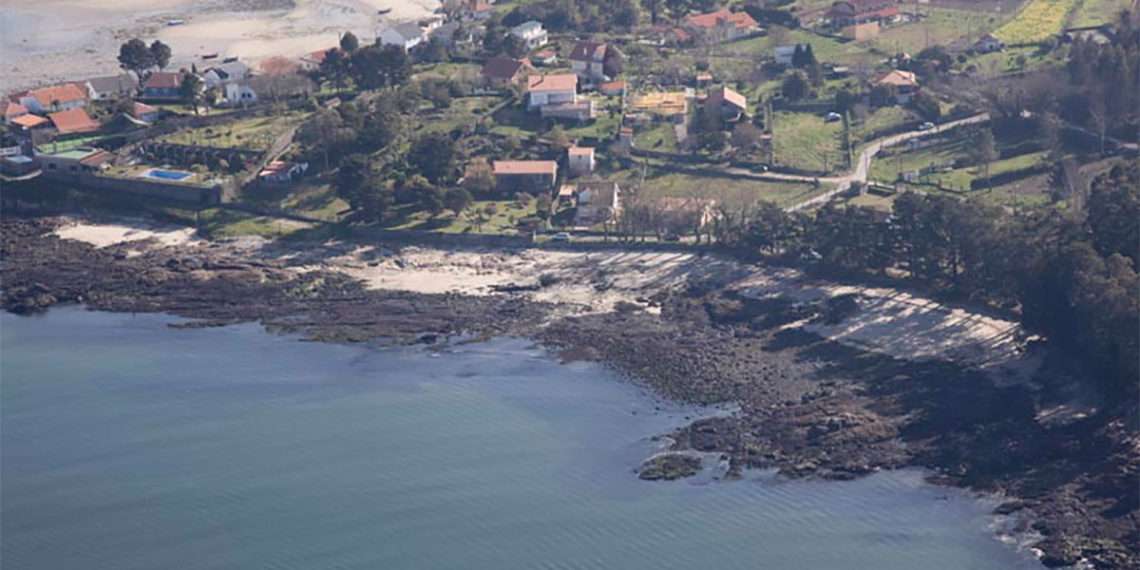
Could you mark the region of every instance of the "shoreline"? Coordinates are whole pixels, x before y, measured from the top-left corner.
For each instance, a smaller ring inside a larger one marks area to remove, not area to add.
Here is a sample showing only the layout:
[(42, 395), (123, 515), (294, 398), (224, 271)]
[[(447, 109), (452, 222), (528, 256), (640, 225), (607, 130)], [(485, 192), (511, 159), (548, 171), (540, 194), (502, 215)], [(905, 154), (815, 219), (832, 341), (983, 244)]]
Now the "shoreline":
[[(189, 0), (134, 0), (100, 1), (99, 7), (70, 0), (46, 0), (31, 6), (13, 7), (0, 18), (0, 52), (6, 61), (0, 68), (0, 82), (7, 92), (56, 82), (79, 81), (98, 76), (121, 73), (116, 57), (120, 43), (136, 36), (148, 42), (157, 39), (171, 46), (173, 53), (171, 68), (188, 67), (206, 53), (216, 53), (223, 57), (238, 57), (254, 66), (263, 59), (275, 56), (297, 57), (336, 45), (340, 34), (349, 30), (370, 43), (380, 22), (412, 20), (426, 16), (439, 4), (436, 0), (257, 0), (196, 2)], [(184, 20), (184, 25), (166, 25), (169, 20)], [(380, 17), (378, 9), (391, 9), (390, 13)]]
[[(132, 234), (102, 229), (102, 247), (57, 236), (60, 220), (3, 220), (4, 302), (8, 311), (32, 311), (59, 303), (80, 302), (99, 310), (161, 312), (197, 319), (187, 326), (210, 326), (251, 321), (316, 340), (428, 345), (464, 332), (476, 338), (509, 335), (529, 337), (562, 357), (601, 361), (669, 399), (695, 403), (741, 402), (739, 414), (700, 419), (674, 433), (675, 450), (723, 453), (730, 458), (730, 474), (753, 468), (774, 469), (791, 478), (852, 479), (880, 470), (916, 466), (935, 472), (934, 482), (1007, 495), (997, 514), (1021, 513), (1046, 540), (1037, 545), (1047, 566), (1091, 557), (1103, 568), (1128, 567), (1138, 555), (1123, 545), (1106, 549), (1105, 533), (1128, 532), (1084, 505), (1092, 489), (1061, 487), (1030, 494), (1049, 478), (1027, 473), (1055, 462), (1042, 452), (1088, 434), (1071, 432), (1087, 417), (1050, 429), (1034, 418), (1050, 397), (1050, 387), (1037, 385), (1058, 365), (1057, 358), (1039, 357), (1032, 367), (1010, 367), (1009, 382), (1000, 382), (965, 350), (931, 351), (940, 345), (969, 346), (968, 329), (986, 324), (980, 315), (948, 313), (949, 322), (925, 322), (940, 311), (914, 296), (816, 285), (819, 297), (806, 296), (800, 276), (744, 266), (714, 256), (673, 259), (664, 275), (651, 269), (663, 259), (616, 253), (614, 258), (577, 254), (527, 256), (503, 251), (501, 259), (475, 263), (461, 253), (386, 244), (393, 254), (367, 257), (354, 244), (327, 244), (286, 255), (279, 244), (194, 242), (189, 235), (172, 239), (164, 228), (143, 228)], [(923, 322), (937, 341), (866, 345), (858, 334)], [(1084, 457), (1085, 484), (1110, 486), (1112, 466)], [(537, 288), (498, 294), (493, 288), (525, 278), (538, 280)], [(420, 279), (437, 287), (429, 292), (402, 291)], [(68, 237), (96, 237), (82, 229), (62, 231)], [(538, 266), (530, 274), (507, 270), (515, 266)], [(1015, 351), (1012, 362), (1024, 364), (1026, 355)], [(1024, 449), (1007, 449), (1011, 441), (1022, 442)], [(155, 240), (147, 243), (121, 241), (134, 238)], [(382, 272), (401, 276), (385, 282)], [(920, 359), (904, 359), (904, 348)]]

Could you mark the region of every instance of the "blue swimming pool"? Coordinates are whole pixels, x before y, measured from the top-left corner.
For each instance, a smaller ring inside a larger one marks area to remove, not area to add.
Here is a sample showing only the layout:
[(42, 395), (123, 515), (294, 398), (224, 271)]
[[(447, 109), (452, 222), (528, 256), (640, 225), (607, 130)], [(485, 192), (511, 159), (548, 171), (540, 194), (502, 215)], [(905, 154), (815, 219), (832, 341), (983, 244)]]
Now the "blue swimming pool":
[(180, 171), (157, 169), (151, 169), (140, 175), (143, 177), (153, 178), (162, 180), (177, 181), (181, 181), (193, 175), (189, 172)]

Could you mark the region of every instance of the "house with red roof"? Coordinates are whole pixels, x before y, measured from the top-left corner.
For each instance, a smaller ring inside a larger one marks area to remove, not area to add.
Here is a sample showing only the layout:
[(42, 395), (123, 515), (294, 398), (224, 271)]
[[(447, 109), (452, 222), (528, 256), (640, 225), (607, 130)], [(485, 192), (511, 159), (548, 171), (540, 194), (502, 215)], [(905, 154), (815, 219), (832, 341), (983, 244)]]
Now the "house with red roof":
[(705, 108), (715, 112), (719, 111), (724, 119), (729, 120), (734, 120), (747, 113), (747, 102), (745, 97), (741, 94), (727, 87), (722, 86), (710, 92), (705, 102)]
[(29, 114), (29, 112), (27, 108), (19, 103), (8, 100), (0, 100), (0, 120), (4, 124), (9, 124), (14, 119)]
[(185, 72), (181, 71), (177, 72), (163, 72), (159, 71), (151, 74), (142, 85), (141, 99), (155, 101), (179, 101), (183, 98), (181, 92), (181, 85)]
[(760, 25), (746, 12), (732, 12), (727, 7), (710, 13), (690, 15), (685, 18), (684, 27), (695, 36), (709, 43), (725, 42), (752, 35), (761, 31)]
[(88, 102), (88, 93), (86, 88), (73, 83), (67, 83), (32, 90), (19, 94), (16, 98), (16, 102), (25, 107), (30, 113), (49, 113), (85, 107)]
[(514, 85), (523, 86), (526, 77), (535, 70), (527, 59), (516, 59), (502, 56), (490, 57), (485, 63), (481, 71), (482, 76), (487, 84), (492, 87), (503, 89)]
[(534, 193), (549, 192), (554, 187), (557, 177), (558, 166), (557, 162), (549, 160), (517, 160), (515, 161), (494, 161), (492, 167), (497, 191), (506, 195), (522, 192)]
[(566, 74), (532, 75), (527, 78), (528, 109), (540, 109), (545, 106), (559, 104), (572, 104), (577, 102), (578, 75), (571, 73)]
[(828, 16), (834, 28), (844, 28), (870, 22), (891, 23), (898, 19), (900, 13), (895, 0), (841, 0), (834, 3), (828, 11)]
[(58, 134), (63, 135), (80, 134), (93, 132), (98, 130), (101, 126), (99, 122), (90, 117), (84, 109), (80, 108), (67, 110), (49, 114), (48, 118), (54, 126)]

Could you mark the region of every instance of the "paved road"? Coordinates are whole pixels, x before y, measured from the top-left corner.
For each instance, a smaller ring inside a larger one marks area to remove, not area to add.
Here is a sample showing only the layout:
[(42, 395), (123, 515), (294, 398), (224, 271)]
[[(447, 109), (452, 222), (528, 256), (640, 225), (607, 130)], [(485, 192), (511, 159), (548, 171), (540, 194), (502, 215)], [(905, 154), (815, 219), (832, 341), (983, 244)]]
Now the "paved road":
[(835, 196), (847, 190), (853, 182), (866, 183), (872, 159), (884, 148), (894, 146), (909, 140), (941, 133), (963, 126), (986, 122), (991, 119), (988, 113), (981, 114), (941, 124), (932, 129), (911, 131), (878, 139), (868, 144), (858, 158), (855, 170), (842, 176), (826, 177), (815, 177), (775, 173), (756, 173), (750, 170), (730, 167), (727, 171), (737, 174), (747, 175), (756, 179), (793, 182), (813, 182), (817, 180), (835, 186), (832, 190), (803, 202), (790, 206), (786, 210), (790, 212), (812, 207), (826, 202)]

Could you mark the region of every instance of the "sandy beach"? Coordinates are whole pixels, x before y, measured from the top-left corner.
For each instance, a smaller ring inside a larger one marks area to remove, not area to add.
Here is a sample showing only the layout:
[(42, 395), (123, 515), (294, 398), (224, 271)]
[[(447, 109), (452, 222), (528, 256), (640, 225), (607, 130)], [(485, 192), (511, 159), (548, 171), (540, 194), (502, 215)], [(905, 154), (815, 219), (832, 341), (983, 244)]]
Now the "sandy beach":
[[(42, 0), (32, 4), (4, 0), (0, 18), (0, 86), (6, 91), (48, 83), (117, 73), (117, 54), (120, 43), (135, 36), (148, 41), (158, 39), (170, 45), (174, 54), (171, 66), (187, 66), (209, 53), (241, 58), (252, 63), (271, 56), (295, 57), (334, 45), (343, 31), (351, 31), (367, 43), (374, 39), (377, 27), (385, 21), (414, 20), (432, 12), (440, 3), (436, 0), (213, 0), (203, 2), (190, 0)], [(169, 20), (183, 20), (183, 25), (167, 26)], [(378, 10), (391, 10), (381, 17)]]
[[(335, 271), (359, 280), (369, 289), (430, 294), (450, 293), (474, 296), (493, 295), (504, 286), (525, 289), (511, 294), (558, 306), (557, 316), (610, 313), (621, 303), (641, 304), (651, 314), (658, 310), (644, 301), (658, 293), (680, 289), (693, 280), (709, 281), (753, 299), (785, 297), (809, 304), (849, 294), (857, 299), (858, 312), (836, 324), (791, 322), (785, 328), (800, 328), (841, 344), (909, 360), (947, 360), (993, 372), (996, 380), (1017, 381), (1031, 375), (1040, 362), (1026, 351), (1028, 338), (1017, 323), (895, 289), (845, 285), (814, 280), (793, 269), (746, 265), (718, 256), (668, 252), (624, 251), (565, 251), (534, 249), (468, 249), (413, 246), (367, 246), (333, 241), (312, 248), (284, 250), (256, 237), (231, 241), (220, 248), (242, 255), (254, 255), (286, 264), (298, 272)], [(136, 222), (125, 224), (76, 221), (55, 231), (59, 237), (88, 243), (100, 248), (133, 242), (141, 249), (170, 247), (193, 248), (208, 246), (189, 229)]]

